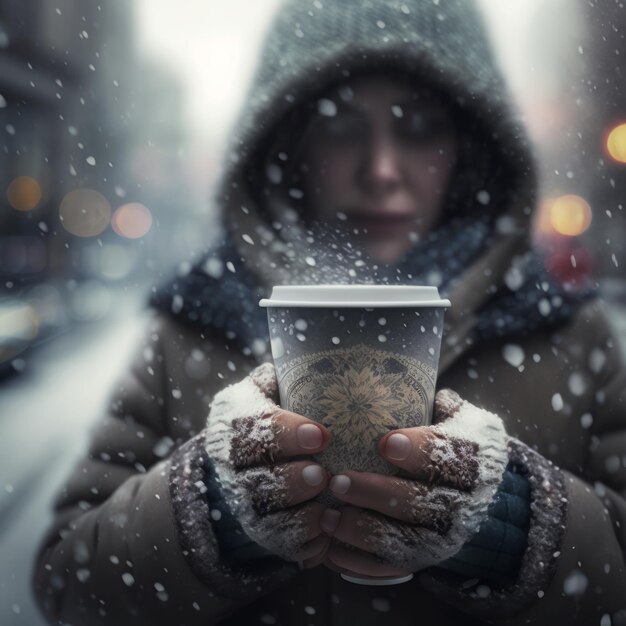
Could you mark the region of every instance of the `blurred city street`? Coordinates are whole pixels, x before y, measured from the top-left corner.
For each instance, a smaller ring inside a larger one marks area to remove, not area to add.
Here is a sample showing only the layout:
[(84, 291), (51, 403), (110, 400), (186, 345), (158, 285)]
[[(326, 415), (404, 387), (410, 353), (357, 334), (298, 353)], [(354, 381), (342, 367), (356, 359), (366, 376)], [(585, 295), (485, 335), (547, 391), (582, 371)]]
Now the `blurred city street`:
[(22, 374), (0, 381), (0, 438), (2, 449), (0, 457), (0, 548), (2, 563), (0, 570), (0, 623), (4, 626), (36, 626), (44, 623), (31, 599), (30, 576), (35, 550), (50, 519), (51, 500), (76, 459), (84, 450), (90, 426), (96, 421), (106, 405), (106, 399), (141, 333), (146, 318), (139, 311), (134, 298), (127, 298), (124, 314), (100, 323), (80, 326), (40, 347), (36, 353), (25, 356), (27, 366)]

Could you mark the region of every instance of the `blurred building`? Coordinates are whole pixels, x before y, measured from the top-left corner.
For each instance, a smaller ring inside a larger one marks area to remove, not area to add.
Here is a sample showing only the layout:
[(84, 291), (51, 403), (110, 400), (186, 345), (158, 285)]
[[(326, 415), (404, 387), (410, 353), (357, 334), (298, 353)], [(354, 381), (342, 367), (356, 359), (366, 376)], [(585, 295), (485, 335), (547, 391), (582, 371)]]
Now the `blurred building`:
[(132, 74), (132, 5), (118, 1), (100, 3), (90, 0), (62, 0), (53, 3), (37, 0), (26, 3), (0, 0), (0, 44), (3, 50), (0, 60), (0, 93), (2, 97), (2, 146), (0, 171), (4, 209), (0, 214), (1, 250), (0, 274), (5, 290), (7, 281), (18, 287), (68, 275), (74, 252), (85, 242), (76, 239), (60, 222), (59, 208), (66, 193), (77, 188), (88, 188), (107, 194), (114, 190), (115, 167), (123, 167), (127, 146), (121, 127), (126, 103), (122, 101), (123, 87)]
[(181, 90), (176, 78), (138, 57), (134, 41), (135, 19), (132, 0), (30, 0), (26, 2), (0, 0), (0, 182), (2, 209), (0, 213), (0, 369), (26, 347), (77, 322), (101, 319), (116, 306), (115, 293), (141, 288), (163, 272), (163, 266), (173, 262), (172, 221), (176, 219), (176, 202), (185, 205), (182, 157)]
[(581, 2), (584, 12), (584, 21), (587, 26), (584, 57), (585, 77), (583, 88), (589, 103), (589, 115), (583, 122), (586, 133), (583, 152), (589, 185), (589, 199), (593, 208), (596, 234), (595, 251), (600, 270), (606, 276), (623, 281), (626, 277), (626, 139), (626, 11), (622, 2), (606, 2), (599, 0)]
[[(536, 239), (549, 265), (559, 277), (575, 286), (594, 281), (626, 293), (623, 268), (626, 261), (626, 215), (624, 211), (626, 182), (626, 127), (614, 143), (617, 147), (613, 156), (609, 153), (607, 142), (610, 131), (626, 121), (626, 85), (624, 81), (624, 34), (626, 27), (626, 14), (621, 3), (613, 2), (554, 0), (537, 10), (534, 29), (536, 44), (529, 60), (537, 79), (533, 86), (534, 108), (532, 113), (536, 139), (542, 156), (542, 178), (543, 200), (537, 222)], [(621, 149), (624, 160), (615, 158)]]
[(137, 256), (137, 265), (142, 267), (142, 278), (156, 284), (172, 272), (175, 265), (185, 260), (206, 243), (207, 236), (203, 234), (209, 222), (206, 197), (198, 197), (197, 186), (192, 183), (194, 165), (188, 148), (189, 142), (184, 123), (184, 101), (180, 78), (173, 71), (148, 58), (140, 58), (137, 67), (138, 79), (131, 90), (129, 139), (132, 144), (129, 172), (133, 183), (125, 197), (149, 207), (153, 219), (150, 233), (140, 241), (134, 252)]

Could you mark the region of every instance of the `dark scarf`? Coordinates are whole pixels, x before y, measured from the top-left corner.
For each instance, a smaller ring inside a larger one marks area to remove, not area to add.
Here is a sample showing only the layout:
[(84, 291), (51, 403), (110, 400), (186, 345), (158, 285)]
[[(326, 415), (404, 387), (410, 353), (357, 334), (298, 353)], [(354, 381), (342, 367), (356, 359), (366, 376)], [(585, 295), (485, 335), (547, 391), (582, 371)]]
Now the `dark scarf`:
[[(259, 299), (269, 296), (269, 290), (259, 285), (254, 275), (241, 260), (232, 243), (227, 239), (223, 244), (210, 252), (185, 275), (177, 277), (163, 286), (151, 297), (150, 305), (185, 323), (212, 334), (217, 333), (235, 342), (244, 350), (259, 351), (259, 346), (265, 346), (268, 339), (267, 312), (258, 306)], [(555, 327), (568, 321), (581, 303), (593, 297), (595, 291), (590, 287), (576, 291), (567, 290), (549, 274), (539, 256), (530, 251), (525, 257), (519, 258), (506, 275), (504, 285), (500, 285), (478, 313), (478, 321), (473, 331), (473, 339), (484, 340), (529, 333), (542, 328)], [(352, 268), (345, 283), (416, 284), (429, 284), (437, 286), (444, 297), (454, 277), (478, 257), (490, 242), (490, 229), (487, 220), (458, 220), (434, 232), (416, 246), (398, 266), (371, 266), (363, 262)], [(307, 282), (314, 284), (319, 273), (312, 269)], [(330, 261), (317, 256), (317, 267)]]

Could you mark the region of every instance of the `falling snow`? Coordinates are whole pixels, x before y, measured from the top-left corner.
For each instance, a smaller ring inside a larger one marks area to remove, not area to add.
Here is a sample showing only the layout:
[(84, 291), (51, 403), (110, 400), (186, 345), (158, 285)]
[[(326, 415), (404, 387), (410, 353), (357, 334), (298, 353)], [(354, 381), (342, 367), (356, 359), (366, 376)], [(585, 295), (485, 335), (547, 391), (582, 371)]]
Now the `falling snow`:
[(573, 395), (577, 396), (581, 396), (586, 392), (587, 385), (583, 376), (580, 373), (576, 372), (571, 374), (568, 380), (568, 385), (569, 389)]
[(523, 349), (519, 345), (513, 344), (506, 344), (502, 349), (502, 354), (505, 361), (514, 367), (519, 367), (524, 362), (525, 358), (525, 354)]
[(332, 100), (328, 99), (320, 99), (318, 102), (318, 111), (322, 116), (331, 117), (336, 116), (337, 112), (337, 106)]
[(571, 572), (564, 582), (563, 586), (563, 590), (566, 595), (573, 596), (585, 594), (588, 584), (588, 579), (583, 572), (579, 570)]
[(560, 411), (563, 409), (564, 405), (563, 399), (560, 393), (556, 393), (552, 396), (551, 403), (552, 407), (554, 411)]
[(482, 190), (476, 196), (479, 203), (483, 205), (487, 205), (490, 203), (491, 197), (488, 191)]
[(589, 413), (585, 413), (580, 417), (581, 426), (586, 429), (590, 428), (593, 423), (593, 416)]
[(224, 269), (224, 265), (222, 261), (217, 258), (211, 257), (204, 263), (203, 269), (205, 273), (213, 278), (218, 279), (222, 277)]

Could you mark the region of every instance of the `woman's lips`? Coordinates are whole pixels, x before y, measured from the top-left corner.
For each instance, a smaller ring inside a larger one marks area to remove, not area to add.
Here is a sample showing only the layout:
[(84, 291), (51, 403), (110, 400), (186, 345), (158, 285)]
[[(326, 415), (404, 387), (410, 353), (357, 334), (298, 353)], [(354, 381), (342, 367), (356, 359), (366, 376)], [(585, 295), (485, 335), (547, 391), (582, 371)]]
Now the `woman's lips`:
[(346, 214), (346, 223), (352, 227), (361, 230), (366, 230), (368, 234), (375, 235), (387, 235), (396, 234), (407, 231), (412, 225), (414, 221), (414, 217), (407, 215), (385, 215), (381, 210), (381, 214)]

